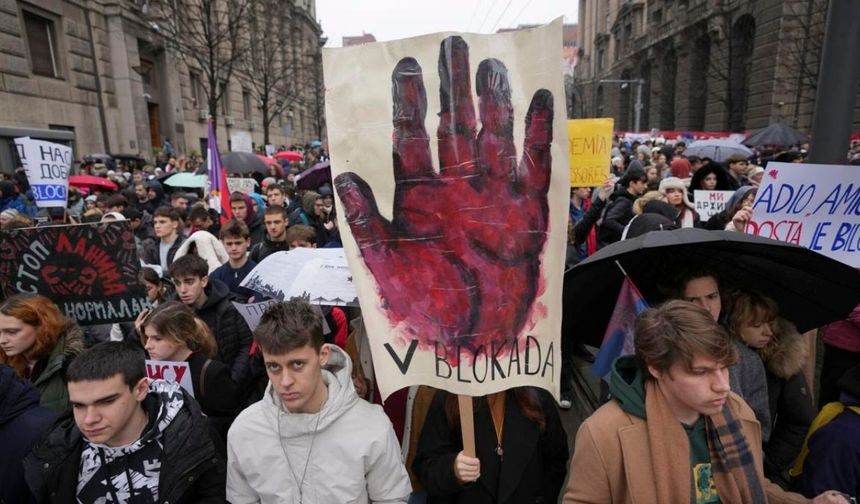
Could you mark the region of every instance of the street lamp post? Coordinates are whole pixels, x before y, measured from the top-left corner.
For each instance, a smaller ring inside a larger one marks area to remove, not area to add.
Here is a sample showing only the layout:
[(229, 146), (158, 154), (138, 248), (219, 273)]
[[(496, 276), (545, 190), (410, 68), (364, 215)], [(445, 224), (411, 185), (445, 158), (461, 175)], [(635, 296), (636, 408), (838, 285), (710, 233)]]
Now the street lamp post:
[(621, 84), (622, 88), (635, 83), (637, 87), (636, 100), (634, 106), (634, 127), (636, 132), (640, 132), (641, 120), (642, 98), (642, 89), (645, 82), (644, 79), (638, 78), (640, 79), (603, 79), (598, 82), (603, 83), (614, 83)]

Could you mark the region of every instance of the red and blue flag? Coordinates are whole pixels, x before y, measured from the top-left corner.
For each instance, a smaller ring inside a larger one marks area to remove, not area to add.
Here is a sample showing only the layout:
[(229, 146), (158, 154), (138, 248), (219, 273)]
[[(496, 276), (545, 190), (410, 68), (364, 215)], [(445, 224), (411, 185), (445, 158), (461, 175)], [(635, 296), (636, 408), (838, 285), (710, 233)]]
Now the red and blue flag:
[(643, 296), (629, 277), (625, 276), (624, 280), (618, 295), (617, 301), (605, 333), (603, 340), (592, 367), (592, 373), (599, 378), (609, 375), (613, 361), (620, 356), (634, 353), (633, 336), (636, 317), (649, 307)]
[(208, 123), (207, 156), (208, 192), (208, 201), (210, 208), (215, 209), (224, 218), (228, 219), (232, 218), (230, 204), (230, 196), (227, 184), (226, 174), (221, 164), (220, 156), (217, 145), (215, 126), (214, 122), (210, 119)]

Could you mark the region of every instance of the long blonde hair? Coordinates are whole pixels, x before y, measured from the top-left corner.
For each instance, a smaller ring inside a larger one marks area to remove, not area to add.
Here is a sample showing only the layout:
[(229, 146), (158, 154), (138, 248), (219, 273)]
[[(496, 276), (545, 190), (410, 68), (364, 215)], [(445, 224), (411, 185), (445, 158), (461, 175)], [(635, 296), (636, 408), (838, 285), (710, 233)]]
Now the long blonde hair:
[(184, 344), (192, 352), (199, 352), (209, 357), (213, 357), (217, 352), (217, 344), (209, 328), (205, 322), (196, 316), (192, 309), (178, 301), (168, 301), (157, 306), (145, 319), (141, 328), (141, 340), (145, 346), (145, 327), (152, 326), (159, 335)]

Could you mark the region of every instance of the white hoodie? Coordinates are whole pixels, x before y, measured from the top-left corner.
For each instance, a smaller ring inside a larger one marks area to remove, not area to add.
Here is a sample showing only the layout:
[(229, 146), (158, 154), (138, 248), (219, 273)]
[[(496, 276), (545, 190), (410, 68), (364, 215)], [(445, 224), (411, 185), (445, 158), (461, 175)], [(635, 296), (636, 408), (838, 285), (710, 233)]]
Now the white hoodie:
[(287, 411), (269, 383), (263, 399), (244, 410), (230, 428), (228, 436), (227, 498), (232, 504), (261, 503), (266, 504), (299, 503), (298, 487), (304, 473), (302, 504), (355, 503), (406, 503), (411, 491), (410, 481), (400, 456), (400, 449), (391, 424), (381, 407), (362, 400), (355, 393), (351, 377), (351, 360), (341, 349), (331, 346), (330, 358), (322, 373), (328, 388), (328, 397), (319, 414), (292, 414)]

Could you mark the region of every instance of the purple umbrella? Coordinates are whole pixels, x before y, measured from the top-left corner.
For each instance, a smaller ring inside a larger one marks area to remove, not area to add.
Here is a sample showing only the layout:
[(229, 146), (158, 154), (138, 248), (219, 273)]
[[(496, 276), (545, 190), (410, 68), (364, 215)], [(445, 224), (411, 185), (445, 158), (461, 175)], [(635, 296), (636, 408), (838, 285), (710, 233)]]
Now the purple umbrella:
[(307, 190), (314, 190), (326, 183), (332, 185), (332, 179), (330, 161), (326, 160), (316, 164), (300, 173), (295, 176), (295, 180), (297, 188)]

